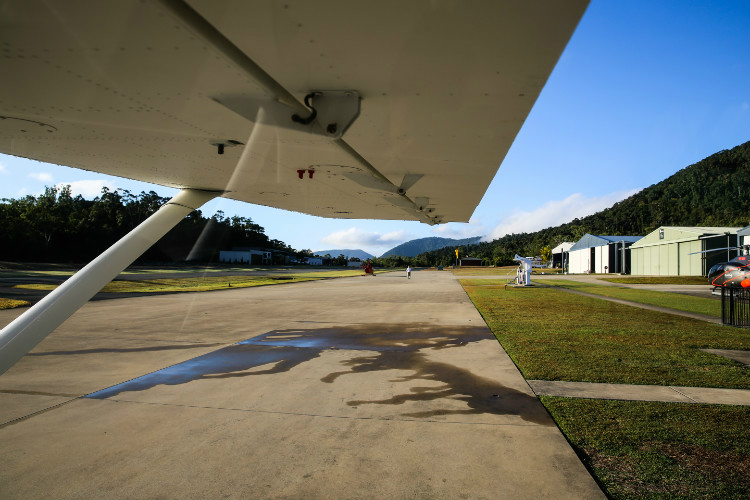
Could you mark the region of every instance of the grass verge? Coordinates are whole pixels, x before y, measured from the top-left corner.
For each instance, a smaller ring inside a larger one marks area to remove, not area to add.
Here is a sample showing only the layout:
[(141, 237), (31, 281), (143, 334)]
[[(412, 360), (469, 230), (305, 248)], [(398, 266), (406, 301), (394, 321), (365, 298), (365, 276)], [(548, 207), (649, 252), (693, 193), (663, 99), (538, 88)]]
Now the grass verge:
[(567, 280), (557, 279), (553, 280), (538, 280), (538, 283), (572, 289), (603, 296), (627, 300), (639, 303), (652, 305), (717, 317), (721, 317), (721, 304), (719, 300), (706, 297), (700, 297), (670, 292), (617, 287)]
[(489, 275), (492, 276), (496, 275), (501, 276), (505, 276), (510, 272), (514, 271), (519, 266), (505, 266), (501, 267), (460, 267), (455, 269), (451, 269), (452, 273), (457, 276)]
[(4, 298), (0, 298), (0, 309), (9, 309), (21, 307), (25, 307), (30, 305), (30, 302), (23, 300), (10, 299)]
[(599, 278), (600, 280), (614, 283), (633, 284), (667, 284), (690, 285), (709, 285), (707, 278), (696, 276), (643, 276), (639, 277), (605, 277)]
[(501, 285), (493, 286), (491, 280), (461, 280), (462, 285), (494, 334), (527, 379), (679, 386), (735, 388), (749, 389), (750, 385), (747, 369), (740, 363), (698, 350), (702, 348), (750, 350), (750, 338), (746, 330), (712, 324), (694, 319), (651, 311), (583, 296), (570, 294), (553, 288), (505, 288)]
[[(232, 273), (243, 274), (250, 272), (289, 274), (302, 274), (306, 272), (300, 269), (310, 270), (310, 267), (302, 266), (257, 266), (249, 267), (245, 266), (239, 267), (217, 266), (167, 266), (151, 267), (139, 265), (126, 268), (120, 275), (169, 274), (201, 273), (205, 274), (216, 273)], [(13, 264), (0, 262), (0, 275), (7, 277), (59, 276), (70, 276), (80, 270), (81, 266), (49, 264)], [(311, 272), (336, 272), (334, 271), (321, 271), (315, 270)], [(357, 268), (350, 268), (343, 271), (352, 271)]]
[(620, 500), (639, 499), (750, 499), (750, 442), (747, 424), (750, 419), (750, 407), (669, 403), (611, 401), (561, 398), (542, 396), (541, 400), (565, 435), (612, 499)]
[[(205, 291), (234, 288), (240, 288), (294, 282), (300, 282), (332, 278), (357, 276), (362, 275), (362, 270), (338, 270), (334, 271), (326, 271), (295, 273), (289, 273), (277, 275), (245, 276), (206, 276), (194, 278), (174, 278), (139, 280), (113, 280), (100, 291), (107, 293), (152, 293)], [(23, 284), (14, 286), (20, 288), (40, 290), (54, 290), (58, 285), (54, 284)]]

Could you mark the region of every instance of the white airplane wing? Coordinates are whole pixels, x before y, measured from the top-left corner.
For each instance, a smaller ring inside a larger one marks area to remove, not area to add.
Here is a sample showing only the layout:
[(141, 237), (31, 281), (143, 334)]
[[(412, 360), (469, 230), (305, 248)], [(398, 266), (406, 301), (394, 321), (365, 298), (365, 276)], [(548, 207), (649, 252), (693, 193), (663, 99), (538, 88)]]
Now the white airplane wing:
[(7, 154), (179, 188), (181, 192), (104, 253), (0, 331), (0, 374), (9, 368), (187, 214), (216, 195), (325, 217), (417, 220), (432, 224), (470, 219), (586, 8), (586, 0), (486, 1), (413, 0), (362, 2), (347, 0), (117, 0), (7, 0), (0, 3), (0, 152)]
[(63, 1), (9, 0), (0, 5), (0, 152), (21, 157), (169, 186), (222, 192), (228, 198), (326, 217), (418, 220), (429, 223), (468, 220), (486, 190), (584, 12), (587, 0), (483, 1), (383, 0), (371, 3), (346, 0), (297, 1), (197, 0), (67, 0)]

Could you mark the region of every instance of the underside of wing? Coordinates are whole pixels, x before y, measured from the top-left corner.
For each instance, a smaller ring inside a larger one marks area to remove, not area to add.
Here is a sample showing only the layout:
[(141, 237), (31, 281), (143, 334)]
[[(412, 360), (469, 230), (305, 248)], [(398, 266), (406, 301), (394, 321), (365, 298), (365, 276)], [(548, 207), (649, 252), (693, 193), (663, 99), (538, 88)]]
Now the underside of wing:
[(232, 199), (326, 217), (416, 220), (431, 223), (468, 220), (487, 188), (585, 10), (586, 1), (505, 2), (389, 1), (374, 2), (197, 0), (121, 1), (74, 0), (62, 2), (20, 0), (2, 2), (0, 20), (0, 152), (7, 154), (164, 185), (218, 191)]

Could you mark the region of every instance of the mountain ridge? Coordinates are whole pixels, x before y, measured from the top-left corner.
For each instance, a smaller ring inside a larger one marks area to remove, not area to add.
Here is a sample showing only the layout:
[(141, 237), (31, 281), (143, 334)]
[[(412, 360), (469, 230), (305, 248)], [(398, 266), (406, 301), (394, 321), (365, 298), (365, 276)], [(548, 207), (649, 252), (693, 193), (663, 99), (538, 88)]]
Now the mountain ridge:
[(462, 239), (457, 239), (437, 237), (429, 237), (414, 239), (396, 246), (382, 254), (380, 258), (399, 255), (405, 257), (414, 257), (422, 253), (440, 249), (447, 247), (453, 247), (475, 243), (481, 240), (481, 236)]
[(373, 259), (374, 257), (373, 255), (363, 250), (359, 249), (334, 249), (330, 250), (319, 250), (312, 253), (317, 256), (323, 257), (327, 254), (334, 258), (342, 254), (348, 259), (352, 257), (359, 258), (360, 260)]

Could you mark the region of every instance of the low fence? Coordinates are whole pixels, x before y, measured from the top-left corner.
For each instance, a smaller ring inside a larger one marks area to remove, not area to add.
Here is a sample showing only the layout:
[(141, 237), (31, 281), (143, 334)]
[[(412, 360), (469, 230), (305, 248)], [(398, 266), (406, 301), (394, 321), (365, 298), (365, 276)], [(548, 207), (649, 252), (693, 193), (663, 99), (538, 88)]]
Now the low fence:
[(721, 287), (721, 296), (722, 324), (750, 328), (750, 288)]

